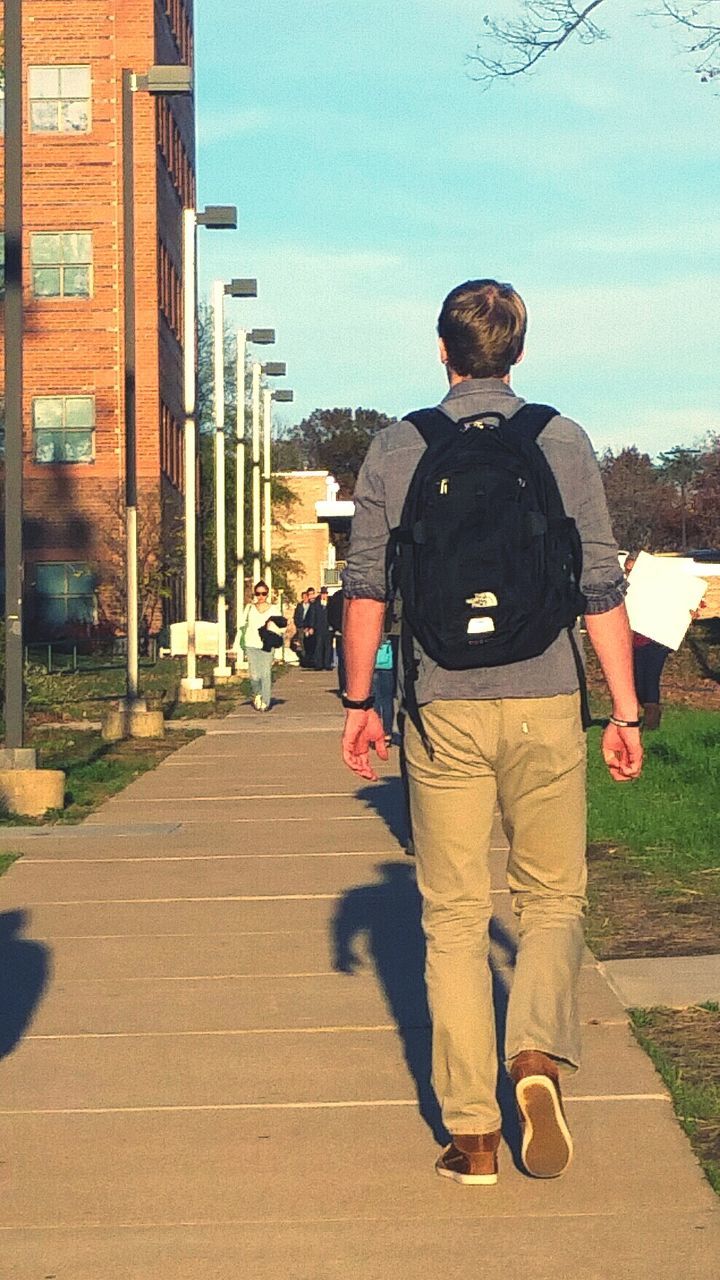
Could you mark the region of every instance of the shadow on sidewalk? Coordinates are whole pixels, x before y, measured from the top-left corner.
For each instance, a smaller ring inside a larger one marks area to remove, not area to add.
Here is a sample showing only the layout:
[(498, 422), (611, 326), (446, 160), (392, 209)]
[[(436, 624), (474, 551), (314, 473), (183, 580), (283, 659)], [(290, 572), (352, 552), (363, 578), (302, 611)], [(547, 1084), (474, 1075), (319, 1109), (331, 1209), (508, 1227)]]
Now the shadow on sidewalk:
[(391, 834), (403, 848), (407, 845), (409, 833), (406, 802), (403, 784), (400, 776), (388, 776), (371, 785), (365, 785), (356, 792), (357, 798), (373, 809), (384, 822)]
[[(430, 1019), (424, 979), (425, 941), (421, 925), (421, 902), (415, 881), (414, 866), (399, 862), (382, 862), (375, 868), (384, 879), (348, 890), (340, 901), (332, 923), (335, 970), (353, 976), (363, 965), (362, 955), (356, 949), (358, 939), (364, 937), (381, 986), (402, 1040), (405, 1059), (416, 1089), (420, 1114), (438, 1143), (445, 1144), (449, 1139), (431, 1082), (431, 1048)], [(504, 1040), (508, 995), (506, 976), (515, 954), (515, 944), (498, 921), (493, 919), (490, 932), (493, 945), (493, 991), (500, 1056)], [(503, 1116), (503, 1133), (515, 1157), (521, 1145), (512, 1085), (502, 1070), (497, 1093)]]
[(0, 1059), (8, 1055), (15, 1049), (29, 1025), (46, 988), (50, 975), (50, 950), (42, 944), (19, 936), (30, 920), (28, 914), (22, 911), (0, 912)]

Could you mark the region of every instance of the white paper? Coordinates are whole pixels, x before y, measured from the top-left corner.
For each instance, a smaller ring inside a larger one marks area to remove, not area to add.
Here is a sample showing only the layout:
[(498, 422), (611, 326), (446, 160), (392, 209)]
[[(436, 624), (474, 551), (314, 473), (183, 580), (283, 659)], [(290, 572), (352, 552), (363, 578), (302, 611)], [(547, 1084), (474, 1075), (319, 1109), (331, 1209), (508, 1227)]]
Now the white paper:
[(640, 552), (629, 575), (626, 602), (631, 629), (674, 650), (680, 646), (692, 619), (692, 612), (697, 609), (707, 588), (705, 580), (686, 571), (683, 562)]

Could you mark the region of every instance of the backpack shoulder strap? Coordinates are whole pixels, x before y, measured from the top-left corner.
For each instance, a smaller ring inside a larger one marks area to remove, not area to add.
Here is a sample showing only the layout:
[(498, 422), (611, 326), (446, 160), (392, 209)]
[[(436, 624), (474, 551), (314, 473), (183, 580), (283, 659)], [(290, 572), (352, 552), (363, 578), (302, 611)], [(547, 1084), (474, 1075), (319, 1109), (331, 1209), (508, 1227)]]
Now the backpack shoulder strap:
[(540, 404), (526, 403), (507, 421), (514, 426), (520, 429), (524, 435), (535, 441), (553, 417), (558, 416), (558, 411), (551, 406)]
[(403, 415), (403, 420), (411, 422), (420, 433), (426, 445), (430, 445), (438, 436), (442, 432), (446, 432), (449, 425), (454, 425), (453, 420), (438, 407), (422, 409)]

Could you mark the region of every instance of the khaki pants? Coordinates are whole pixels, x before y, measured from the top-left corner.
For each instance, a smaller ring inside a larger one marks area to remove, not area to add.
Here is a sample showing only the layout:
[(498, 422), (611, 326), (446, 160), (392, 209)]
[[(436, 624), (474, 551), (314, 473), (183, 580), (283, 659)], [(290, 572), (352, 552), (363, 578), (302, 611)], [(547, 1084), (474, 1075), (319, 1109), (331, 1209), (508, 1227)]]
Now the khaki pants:
[(501, 1127), (496, 1095), (497, 1057), (491, 974), (488, 961), (491, 902), (488, 858), (496, 802), (510, 846), (507, 876), (519, 925), (519, 944), (506, 1028), (506, 1062), (523, 1049), (543, 1050), (574, 1070), (579, 1062), (579, 1026), (575, 992), (583, 953), (586, 874), (586, 750), (577, 694), (549, 698), (433, 702), (422, 709), (423, 724), (435, 751), (431, 761), (415, 728), (407, 721), (405, 742), (410, 789), (411, 817), (427, 947), (426, 977), (433, 1024), (433, 1083), (450, 1133), (487, 1133)]

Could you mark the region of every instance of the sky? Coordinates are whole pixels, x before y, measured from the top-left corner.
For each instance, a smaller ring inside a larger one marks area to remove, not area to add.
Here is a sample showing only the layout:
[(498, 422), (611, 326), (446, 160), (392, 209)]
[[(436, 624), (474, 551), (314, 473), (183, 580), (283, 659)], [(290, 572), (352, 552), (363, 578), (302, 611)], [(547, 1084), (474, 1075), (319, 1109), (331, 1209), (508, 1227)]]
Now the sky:
[(514, 0), (393, 0), (195, 0), (199, 203), (236, 203), (239, 231), (198, 233), (201, 292), (216, 278), (257, 276), (258, 300), (227, 302), (231, 324), (276, 328), (278, 345), (262, 357), (286, 360), (295, 400), (278, 419), (288, 425), (317, 407), (362, 406), (395, 415), (439, 401), (446, 390), (435, 339), (438, 308), (449, 289), (467, 278), (490, 277), (512, 282), (529, 306), (526, 357), (512, 378), (523, 397), (552, 404), (585, 426), (598, 450), (634, 444), (651, 454), (720, 431), (717, 367), (720, 326), (720, 93), (694, 75), (677, 26), (627, 11), (636, 6), (607, 0), (607, 39), (588, 47), (577, 43), (544, 60), (533, 74), (481, 88), (469, 57), (481, 35), (483, 14), (516, 11)]

